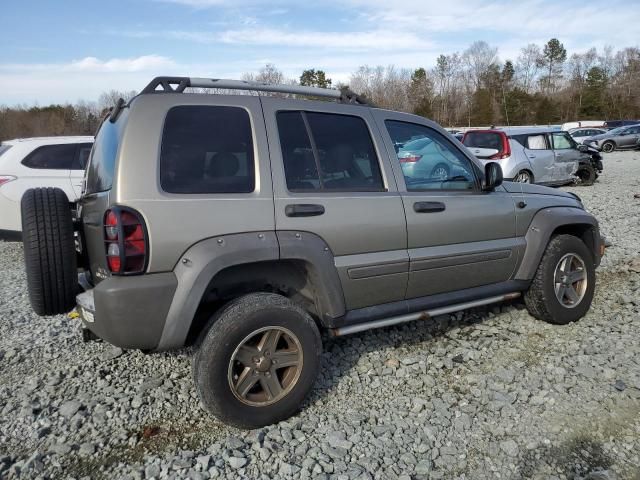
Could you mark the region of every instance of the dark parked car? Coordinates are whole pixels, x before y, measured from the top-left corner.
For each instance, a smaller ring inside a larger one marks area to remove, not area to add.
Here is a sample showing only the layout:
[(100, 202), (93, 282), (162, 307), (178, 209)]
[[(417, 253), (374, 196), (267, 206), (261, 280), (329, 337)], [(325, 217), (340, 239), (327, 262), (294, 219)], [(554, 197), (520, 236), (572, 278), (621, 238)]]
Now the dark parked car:
[(637, 125), (626, 126), (616, 128), (604, 134), (593, 136), (583, 141), (584, 144), (601, 150), (604, 152), (611, 152), (617, 149), (633, 149), (638, 147), (638, 141), (640, 138), (640, 124), (635, 124)]

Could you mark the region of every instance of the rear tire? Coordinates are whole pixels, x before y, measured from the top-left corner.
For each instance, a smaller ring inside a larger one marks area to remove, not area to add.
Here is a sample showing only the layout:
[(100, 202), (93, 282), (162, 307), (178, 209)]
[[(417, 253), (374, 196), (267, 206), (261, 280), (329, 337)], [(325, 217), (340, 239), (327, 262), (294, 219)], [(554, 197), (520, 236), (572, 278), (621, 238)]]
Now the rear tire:
[(616, 147), (615, 143), (612, 141), (607, 141), (603, 143), (601, 148), (603, 152), (608, 153), (610, 153), (614, 151)]
[[(559, 235), (552, 238), (547, 247), (538, 268), (531, 285), (524, 298), (528, 311), (532, 316), (550, 323), (562, 325), (570, 323), (583, 317), (589, 309), (593, 299), (595, 287), (595, 268), (593, 258), (593, 254), (579, 238), (571, 235)], [(570, 288), (565, 284), (580, 277), (584, 279), (570, 283)]]
[(590, 186), (594, 184), (597, 177), (597, 173), (594, 167), (588, 164), (580, 165), (580, 166), (575, 175), (580, 179), (578, 185), (583, 186)]
[(533, 183), (533, 178), (532, 174), (528, 171), (526, 170), (522, 170), (515, 176), (513, 180), (514, 182), (523, 183)]
[(209, 328), (203, 333), (200, 346), (193, 359), (193, 371), (197, 392), (205, 408), (223, 422), (239, 428), (252, 429), (275, 423), (288, 418), (298, 411), (304, 399), (312, 387), (318, 374), (322, 344), (317, 326), (308, 313), (285, 297), (269, 293), (254, 293), (237, 298), (224, 307), (212, 317)]
[(430, 177), (433, 178), (440, 180), (445, 180), (450, 177), (449, 176), (450, 171), (448, 166), (443, 163), (442, 163), (435, 165), (431, 172)]
[(66, 313), (73, 309), (76, 303), (75, 298), (77, 291), (77, 263), (72, 218), (67, 195), (59, 188), (38, 188), (26, 190), (21, 202), (22, 232), (27, 280), (30, 302), (34, 311), (41, 316)]

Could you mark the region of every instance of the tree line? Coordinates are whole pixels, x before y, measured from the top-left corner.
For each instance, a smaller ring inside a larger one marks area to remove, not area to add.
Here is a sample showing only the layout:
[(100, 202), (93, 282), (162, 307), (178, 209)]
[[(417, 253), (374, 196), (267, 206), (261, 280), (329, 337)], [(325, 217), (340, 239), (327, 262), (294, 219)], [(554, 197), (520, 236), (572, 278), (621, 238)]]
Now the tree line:
[[(445, 126), (528, 125), (558, 124), (567, 121), (594, 119), (640, 119), (640, 48), (630, 47), (615, 51), (611, 46), (599, 51), (593, 48), (583, 53), (569, 54), (561, 42), (553, 37), (545, 45), (530, 44), (522, 48), (517, 58), (500, 60), (497, 48), (484, 41), (476, 41), (463, 51), (439, 56), (432, 68), (407, 69), (394, 66), (360, 66), (350, 77), (347, 85), (332, 81), (322, 69), (305, 69), (298, 79), (287, 78), (274, 64), (265, 65), (259, 72), (244, 74), (243, 79), (274, 83), (296, 84), (324, 87), (349, 87), (379, 107), (414, 113), (430, 118)], [(74, 105), (0, 107), (0, 140), (21, 137), (52, 135), (93, 135), (103, 116), (119, 97), (130, 99), (136, 91), (123, 92), (111, 91), (102, 94), (96, 102), (80, 102)]]

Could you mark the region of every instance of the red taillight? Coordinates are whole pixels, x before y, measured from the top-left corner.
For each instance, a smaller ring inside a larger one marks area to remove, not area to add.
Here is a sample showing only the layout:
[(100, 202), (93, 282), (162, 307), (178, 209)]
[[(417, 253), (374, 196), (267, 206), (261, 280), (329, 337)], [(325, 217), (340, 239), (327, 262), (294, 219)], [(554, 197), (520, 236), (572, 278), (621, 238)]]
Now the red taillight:
[(501, 135), (502, 146), (501, 151), (489, 157), (489, 159), (494, 160), (505, 159), (511, 157), (511, 152), (510, 143), (508, 138), (506, 134), (502, 133)]
[(421, 155), (411, 155), (407, 156), (401, 157), (399, 159), (400, 163), (414, 163), (419, 161), (422, 157)]
[(107, 211), (105, 215), (104, 230), (107, 263), (110, 271), (115, 274), (129, 274), (142, 273), (145, 268), (147, 256), (147, 243), (145, 226), (141, 217), (137, 212), (119, 207)]
[(17, 179), (17, 177), (10, 175), (0, 175), (0, 186)]

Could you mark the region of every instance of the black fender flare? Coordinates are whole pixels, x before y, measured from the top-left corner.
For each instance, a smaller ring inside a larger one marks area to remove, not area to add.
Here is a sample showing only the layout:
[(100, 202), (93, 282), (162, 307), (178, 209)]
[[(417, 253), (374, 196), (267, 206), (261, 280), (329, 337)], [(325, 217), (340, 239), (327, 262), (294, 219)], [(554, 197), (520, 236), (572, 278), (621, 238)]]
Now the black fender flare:
[(525, 235), (526, 247), (522, 261), (513, 279), (520, 280), (529, 280), (533, 278), (547, 246), (554, 232), (560, 228), (569, 228), (586, 229), (592, 237), (587, 242), (594, 255), (595, 266), (599, 266), (600, 260), (599, 249), (601, 241), (598, 222), (595, 217), (584, 210), (576, 207), (550, 207), (541, 210), (534, 216)]
[(282, 231), (263, 231), (219, 236), (206, 239), (190, 247), (180, 258), (174, 269), (174, 273), (177, 279), (177, 287), (170, 306), (160, 340), (155, 350), (162, 351), (182, 347), (186, 341), (198, 307), (210, 283), (218, 273), (229, 267), (260, 262), (283, 260), (299, 260), (304, 262), (310, 280), (314, 288), (317, 306), (322, 321), (325, 325), (324, 316), (335, 318), (345, 314), (345, 304), (342, 288), (335, 264), (333, 254), (326, 243), (319, 236), (306, 232)]

